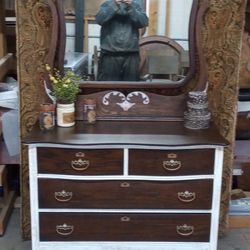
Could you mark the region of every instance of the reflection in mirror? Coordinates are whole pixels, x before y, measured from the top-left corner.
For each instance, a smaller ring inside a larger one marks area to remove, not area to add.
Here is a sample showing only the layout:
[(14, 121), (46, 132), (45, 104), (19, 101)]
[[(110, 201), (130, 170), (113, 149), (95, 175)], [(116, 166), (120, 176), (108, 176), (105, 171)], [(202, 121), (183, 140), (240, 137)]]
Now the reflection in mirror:
[(140, 59), (139, 47), (140, 33), (140, 29), (145, 29), (148, 25), (148, 18), (141, 0), (106, 0), (99, 8), (96, 15), (96, 22), (101, 26), (100, 43), (100, 54), (98, 60), (98, 69), (97, 80), (104, 81), (139, 81), (140, 79), (139, 69)]
[[(146, 13), (149, 19), (149, 25), (140, 37), (140, 81), (155, 82), (159, 82), (178, 81), (183, 80), (188, 73), (189, 67), (189, 42), (188, 38), (189, 30), (189, 18), (191, 11), (193, 0), (141, 0)], [(69, 68), (89, 80), (97, 80), (98, 65), (98, 61), (100, 57), (100, 34), (101, 26), (97, 24), (95, 17), (100, 5), (105, 1), (103, 0), (85, 0), (80, 1), (72, 0), (64, 0), (64, 6), (66, 21), (66, 31), (67, 35), (66, 40), (65, 69)], [(78, 32), (76, 32), (76, 26), (83, 23), (82, 29), (83, 33), (82, 39), (77, 39)], [(85, 10), (82, 14), (83, 22), (77, 18), (79, 15), (78, 11), (81, 10), (81, 6)]]

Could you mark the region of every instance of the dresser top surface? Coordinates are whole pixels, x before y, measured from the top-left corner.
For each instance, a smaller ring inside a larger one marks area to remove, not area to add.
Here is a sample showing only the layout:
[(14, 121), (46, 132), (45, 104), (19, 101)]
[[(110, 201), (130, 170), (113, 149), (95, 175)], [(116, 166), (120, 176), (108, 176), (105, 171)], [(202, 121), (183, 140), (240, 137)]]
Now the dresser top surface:
[(96, 124), (88, 124), (82, 121), (78, 121), (74, 126), (66, 128), (56, 127), (50, 131), (43, 131), (39, 129), (39, 126), (35, 126), (31, 133), (22, 140), (24, 144), (34, 144), (47, 143), (60, 144), (83, 145), (137, 145), (170, 146), (181, 146), (204, 145), (226, 146), (227, 142), (219, 133), (217, 129), (214, 125), (211, 125), (209, 129), (193, 130), (185, 128), (182, 122), (160, 122), (120, 121), (97, 121)]

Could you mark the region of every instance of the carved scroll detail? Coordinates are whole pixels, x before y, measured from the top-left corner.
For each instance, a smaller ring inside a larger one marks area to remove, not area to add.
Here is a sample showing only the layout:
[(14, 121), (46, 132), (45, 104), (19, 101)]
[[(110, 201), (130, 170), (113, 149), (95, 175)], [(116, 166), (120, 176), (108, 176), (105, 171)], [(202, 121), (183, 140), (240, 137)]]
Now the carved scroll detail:
[(133, 97), (141, 97), (142, 101), (143, 104), (146, 105), (150, 103), (150, 98), (144, 93), (139, 91), (135, 91), (130, 93), (126, 96), (122, 93), (118, 91), (114, 91), (107, 93), (103, 98), (103, 104), (107, 106), (108, 105), (110, 104), (110, 99), (112, 99), (112, 96), (118, 96), (121, 100), (121, 102), (117, 102), (116, 104), (120, 106), (123, 110), (123, 111), (127, 111), (133, 107), (135, 104), (136, 106), (136, 102), (132, 102)]

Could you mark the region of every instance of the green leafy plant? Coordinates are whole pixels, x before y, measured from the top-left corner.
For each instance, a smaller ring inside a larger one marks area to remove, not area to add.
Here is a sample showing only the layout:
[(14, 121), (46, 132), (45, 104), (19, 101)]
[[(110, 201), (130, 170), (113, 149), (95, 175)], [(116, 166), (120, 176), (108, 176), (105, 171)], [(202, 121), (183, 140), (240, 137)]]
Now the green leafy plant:
[(61, 75), (59, 71), (55, 69), (52, 71), (51, 67), (47, 64), (46, 65), (46, 70), (48, 71), (50, 80), (52, 85), (52, 95), (56, 97), (57, 103), (66, 104), (72, 103), (76, 101), (77, 95), (80, 91), (80, 85), (81, 77), (77, 75), (73, 72), (72, 71), (68, 71), (63, 75)]

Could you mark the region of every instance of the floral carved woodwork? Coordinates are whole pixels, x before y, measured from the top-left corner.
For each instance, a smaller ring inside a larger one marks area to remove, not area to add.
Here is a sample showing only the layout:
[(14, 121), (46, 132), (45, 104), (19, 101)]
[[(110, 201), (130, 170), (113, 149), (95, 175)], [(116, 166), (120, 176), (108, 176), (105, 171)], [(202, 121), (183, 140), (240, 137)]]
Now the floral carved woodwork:
[(235, 136), (235, 130), (237, 111), (238, 89), (238, 77), (240, 57), (241, 39), (244, 21), (246, 1), (238, 0), (224, 0), (222, 1), (210, 0), (210, 7), (204, 19), (203, 32), (203, 46), (207, 60), (208, 68), (209, 88), (208, 88), (210, 108), (214, 120), (220, 130), (220, 133), (230, 142), (230, 146), (226, 149), (224, 159), (224, 166), (222, 192), (221, 209), (220, 217), (221, 217), (220, 233), (223, 234), (226, 230), (228, 226), (228, 210), (230, 198), (232, 171), (233, 152)]
[[(209, 0), (209, 8), (203, 19), (202, 36), (202, 48), (205, 54), (208, 65), (209, 91), (210, 108), (215, 122), (218, 126), (221, 133), (231, 144), (226, 150), (224, 162), (221, 214), (221, 232), (224, 232), (227, 226), (227, 213), (230, 196), (232, 156), (236, 115), (236, 108), (238, 88), (238, 74), (241, 36), (243, 28), (246, 0)], [(20, 103), (21, 137), (25, 136), (32, 128), (37, 121), (39, 104), (43, 102), (47, 99), (43, 87), (43, 82), (45, 78), (45, 73), (44, 65), (52, 58), (56, 55), (56, 51), (51, 51), (52, 38), (58, 31), (54, 24), (53, 12), (48, 3), (52, 4), (58, 1), (54, 0), (47, 1), (43, 0), (21, 0), (16, 2), (17, 15), (18, 63), (18, 74), (20, 86)], [(28, 172), (27, 149), (23, 145), (21, 156), (22, 156), (21, 177), (22, 213), (22, 233), (24, 239), (30, 239), (29, 194), (28, 184), (29, 180)], [(199, 0), (200, 4), (207, 0)]]
[[(44, 92), (45, 66), (44, 66), (45, 62), (49, 62), (49, 56), (53, 62), (54, 60), (55, 51), (51, 51), (51, 42), (52, 44), (51, 34), (57, 29), (53, 23), (52, 12), (48, 5), (47, 1), (38, 1), (30, 0), (26, 1), (16, 1), (17, 17), (17, 35), (18, 67), (18, 76), (20, 84), (20, 105), (21, 137), (25, 136), (32, 128), (37, 121), (39, 104), (45, 102), (47, 98)], [(29, 190), (28, 183), (29, 183), (27, 150), (25, 146), (22, 146), (21, 159), (22, 157), (21, 182), (22, 206), (22, 228), (23, 238), (28, 239), (30, 236), (29, 199)]]

